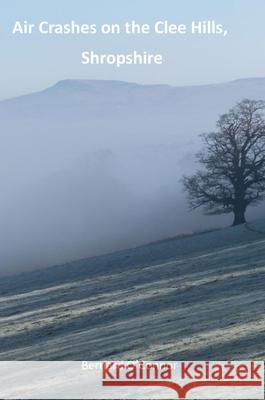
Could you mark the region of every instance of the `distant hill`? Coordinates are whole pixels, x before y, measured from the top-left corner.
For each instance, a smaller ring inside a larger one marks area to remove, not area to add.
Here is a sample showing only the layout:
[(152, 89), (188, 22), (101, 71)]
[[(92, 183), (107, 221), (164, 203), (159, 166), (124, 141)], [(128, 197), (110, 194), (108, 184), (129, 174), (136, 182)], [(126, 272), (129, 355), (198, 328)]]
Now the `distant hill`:
[(174, 87), (166, 85), (144, 85), (114, 81), (66, 80), (40, 92), (0, 102), (1, 145), (0, 150), (0, 182), (1, 186), (0, 207), (0, 234), (3, 250), (0, 257), (1, 273), (11, 272), (45, 266), (133, 246), (200, 229), (206, 229), (229, 223), (229, 218), (202, 218), (199, 212), (192, 214), (188, 213), (180, 182), (182, 174), (195, 170), (194, 155), (200, 145), (199, 133), (214, 129), (217, 117), (243, 98), (265, 99), (265, 78), (254, 78), (213, 85), (182, 87)]

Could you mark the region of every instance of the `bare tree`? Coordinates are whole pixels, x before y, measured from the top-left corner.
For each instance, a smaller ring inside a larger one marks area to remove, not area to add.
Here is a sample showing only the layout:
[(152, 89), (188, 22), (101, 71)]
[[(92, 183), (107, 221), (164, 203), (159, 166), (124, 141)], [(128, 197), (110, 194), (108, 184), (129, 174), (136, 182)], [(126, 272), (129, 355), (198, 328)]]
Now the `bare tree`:
[(191, 209), (203, 207), (206, 214), (234, 213), (234, 225), (245, 223), (245, 211), (248, 206), (256, 204), (265, 198), (265, 121), (264, 116), (265, 102), (246, 99), (239, 103), (226, 114), (222, 115), (217, 123), (217, 131), (201, 135), (205, 146), (204, 150), (197, 154), (197, 159), (202, 168), (192, 176), (183, 178), (185, 188), (187, 192)]

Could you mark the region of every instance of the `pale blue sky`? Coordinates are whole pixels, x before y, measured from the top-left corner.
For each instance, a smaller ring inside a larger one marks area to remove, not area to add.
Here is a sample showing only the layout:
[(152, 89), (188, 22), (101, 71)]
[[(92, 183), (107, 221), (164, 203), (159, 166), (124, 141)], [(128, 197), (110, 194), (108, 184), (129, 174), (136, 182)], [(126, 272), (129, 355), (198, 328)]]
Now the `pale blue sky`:
[[(174, 85), (191, 85), (226, 81), (240, 78), (265, 76), (265, 53), (264, 49), (265, 31), (265, 0), (133, 0), (3, 0), (1, 4), (0, 25), (1, 65), (0, 84), (0, 99), (7, 98), (42, 89), (53, 84), (57, 81), (65, 78), (108, 79), (124, 80), (145, 83), (166, 83)], [(118, 36), (70, 36), (48, 37), (35, 34), (31, 36), (12, 36), (11, 30), (15, 20), (26, 20), (35, 24), (45, 19), (52, 23), (66, 23), (72, 20), (81, 23), (102, 23), (106, 22), (121, 23), (133, 19), (139, 22), (152, 24), (156, 20), (168, 20), (175, 23), (188, 23), (193, 20), (213, 19), (224, 24), (229, 31), (227, 38), (217, 37), (201, 37), (192, 35), (182, 36), (155, 36), (151, 35), (138, 37)], [(162, 53), (166, 62), (161, 66), (128, 66), (118, 69), (113, 66), (85, 66), (80, 63), (80, 53), (84, 50), (93, 50), (97, 52), (110, 53), (128, 52), (135, 50)]]

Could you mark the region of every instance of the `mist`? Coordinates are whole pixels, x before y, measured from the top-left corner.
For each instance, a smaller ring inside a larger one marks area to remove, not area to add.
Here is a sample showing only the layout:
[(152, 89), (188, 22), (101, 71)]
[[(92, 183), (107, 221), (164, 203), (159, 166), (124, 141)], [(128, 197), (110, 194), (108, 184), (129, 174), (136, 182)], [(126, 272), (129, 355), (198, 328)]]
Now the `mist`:
[[(228, 225), (232, 221), (232, 216), (205, 217), (200, 210), (190, 213), (182, 186), (181, 179), (183, 175), (193, 172), (196, 168), (194, 155), (200, 147), (200, 133), (214, 129), (217, 117), (243, 98), (265, 99), (265, 79), (251, 79), (231, 82), (226, 84), (176, 88), (164, 85), (139, 85), (121, 82), (67, 80), (36, 94), (0, 102), (1, 145), (0, 150), (0, 182), (1, 186), (0, 207), (0, 275), (6, 275), (36, 269), (139, 245), (185, 233)], [(263, 215), (264, 205), (248, 212), (249, 218), (257, 218)]]

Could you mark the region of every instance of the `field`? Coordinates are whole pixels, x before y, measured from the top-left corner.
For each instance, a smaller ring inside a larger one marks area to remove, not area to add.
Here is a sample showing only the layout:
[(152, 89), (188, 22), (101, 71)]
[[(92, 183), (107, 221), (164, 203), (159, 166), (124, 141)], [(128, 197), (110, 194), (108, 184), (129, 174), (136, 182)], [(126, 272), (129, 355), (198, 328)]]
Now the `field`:
[(132, 249), (24, 274), (3, 278), (0, 284), (0, 360), (61, 360), (144, 359), (148, 360), (243, 359), (264, 359), (265, 319), (265, 222), (261, 221), (241, 226), (192, 235), (187, 237), (171, 239)]

